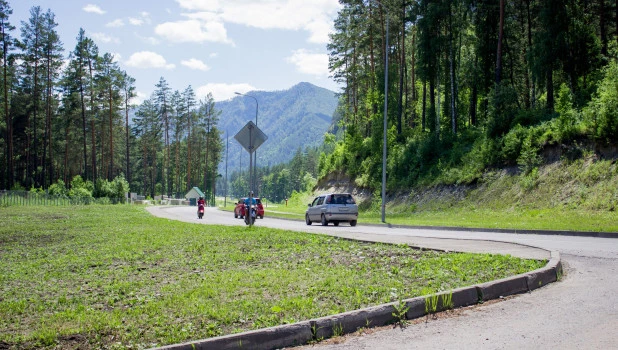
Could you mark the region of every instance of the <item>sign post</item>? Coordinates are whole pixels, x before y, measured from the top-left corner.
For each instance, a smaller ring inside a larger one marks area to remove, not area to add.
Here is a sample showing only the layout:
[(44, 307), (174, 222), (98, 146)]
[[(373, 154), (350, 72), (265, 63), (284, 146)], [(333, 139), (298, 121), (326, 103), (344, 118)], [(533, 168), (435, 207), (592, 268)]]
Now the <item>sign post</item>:
[[(252, 183), (253, 154), (257, 148), (263, 144), (268, 138), (257, 126), (256, 124), (251, 121), (249, 121), (234, 137), (249, 154), (250, 161), (249, 170), (249, 193), (248, 198), (252, 198), (251, 193), (255, 193), (254, 188), (257, 184)], [(250, 215), (250, 213), (245, 213), (245, 215)], [(252, 222), (250, 219), (249, 221), (251, 224)], [(252, 199), (249, 200), (251, 203)]]

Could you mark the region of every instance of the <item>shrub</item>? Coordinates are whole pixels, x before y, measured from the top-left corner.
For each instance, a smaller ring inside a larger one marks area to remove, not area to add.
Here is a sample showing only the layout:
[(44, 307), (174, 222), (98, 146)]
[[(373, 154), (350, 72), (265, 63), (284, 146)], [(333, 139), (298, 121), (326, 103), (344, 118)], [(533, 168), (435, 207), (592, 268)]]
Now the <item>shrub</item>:
[(618, 63), (613, 59), (604, 71), (604, 78), (600, 83), (597, 91), (592, 100), (585, 110), (587, 124), (592, 131), (594, 137), (601, 141), (609, 143), (618, 138), (618, 83)]
[(111, 184), (112, 194), (113, 198), (124, 198), (126, 194), (130, 191), (130, 187), (129, 184), (124, 177), (124, 175), (120, 175), (115, 177)]
[(48, 189), (48, 193), (51, 195), (57, 196), (61, 196), (66, 195), (67, 191), (64, 181), (63, 181), (59, 179), (56, 183), (51, 185)]
[(517, 125), (507, 133), (502, 139), (502, 154), (507, 164), (514, 164), (517, 160), (521, 153), (524, 141), (528, 135), (528, 130), (520, 125)]
[(77, 187), (79, 188), (74, 188), (70, 189), (68, 193), (69, 197), (75, 197), (92, 198), (92, 193), (87, 189), (83, 187)]

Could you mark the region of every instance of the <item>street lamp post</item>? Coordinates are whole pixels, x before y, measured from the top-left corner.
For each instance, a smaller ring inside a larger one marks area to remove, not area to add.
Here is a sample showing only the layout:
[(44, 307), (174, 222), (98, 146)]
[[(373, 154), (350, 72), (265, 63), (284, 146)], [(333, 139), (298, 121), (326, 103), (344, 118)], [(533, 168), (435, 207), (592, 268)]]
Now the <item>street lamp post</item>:
[(382, 171), (382, 192), (381, 219), (384, 224), (385, 222), (386, 189), (386, 170), (387, 148), (387, 123), (388, 89), (388, 55), (389, 25), (389, 21), (387, 13), (386, 16), (386, 20), (385, 55), (385, 79), (384, 106), (383, 129), (383, 148)]
[(225, 186), (224, 203), (224, 207), (226, 207), (226, 203), (228, 191), (228, 159), (229, 139), (229, 135), (226, 129), (226, 154), (225, 173)]
[(386, 21), (384, 56), (385, 60), (384, 85), (384, 104), (383, 127), (383, 143), (382, 166), (382, 182), (381, 195), (382, 199), (381, 208), (381, 221), (385, 224), (386, 189), (386, 174), (387, 152), (387, 121), (388, 99), (388, 78), (389, 72), (388, 68), (389, 38), (389, 18), (384, 5), (378, 0), (373, 0), (382, 7)]
[[(256, 151), (254, 151), (254, 157), (253, 166), (254, 170), (253, 174), (254, 178), (252, 179), (250, 176), (250, 190), (252, 189), (257, 191), (256, 187), (257, 185), (257, 158)], [(236, 95), (239, 95), (249, 97), (254, 99), (256, 103), (256, 107), (255, 120), (256, 128), (258, 125), (258, 114), (259, 104), (257, 98), (251, 95), (246, 94), (238, 92), (235, 92)]]

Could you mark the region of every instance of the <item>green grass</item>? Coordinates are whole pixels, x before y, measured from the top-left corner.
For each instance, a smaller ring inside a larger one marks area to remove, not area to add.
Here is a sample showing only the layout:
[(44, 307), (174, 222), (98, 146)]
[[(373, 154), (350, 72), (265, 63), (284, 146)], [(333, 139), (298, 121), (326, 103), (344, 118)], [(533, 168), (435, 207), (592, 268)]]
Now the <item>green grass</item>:
[[(512, 208), (470, 208), (461, 206), (452, 208), (443, 208), (432, 210), (415, 211), (412, 207), (395, 206), (387, 205), (386, 216), (386, 223), (397, 225), (426, 226), (437, 226), (475, 228), (488, 228), (538, 230), (553, 230), (607, 232), (618, 232), (618, 213), (613, 211), (605, 211), (585, 209), (546, 208), (542, 209)], [(306, 206), (289, 206), (279, 205), (264, 209), (266, 216), (303, 220)], [(359, 213), (359, 224), (367, 223), (376, 224), (381, 224), (381, 211), (367, 210)]]
[(4, 207), (0, 209), (0, 346), (22, 348), (141, 348), (182, 342), (294, 322), (421, 295), (428, 290), (443, 291), (530, 271), (542, 266), (545, 262), (484, 254), (441, 253), (414, 250), (405, 246), (354, 242), (326, 236), (282, 231), (259, 227), (232, 227), (197, 225), (152, 217), (141, 207), (92, 205), (71, 207)]
[[(470, 210), (460, 209), (450, 209), (450, 210), (396, 214), (387, 212), (386, 219), (387, 223), (393, 224), (427, 226), (436, 226), (482, 228), (516, 229), (533, 230), (584, 231), (603, 232), (618, 232), (618, 215), (613, 212), (603, 212), (588, 210), (529, 209), (500, 210), (484, 209), (474, 209)], [(381, 223), (380, 213), (366, 212), (358, 222), (363, 223)]]

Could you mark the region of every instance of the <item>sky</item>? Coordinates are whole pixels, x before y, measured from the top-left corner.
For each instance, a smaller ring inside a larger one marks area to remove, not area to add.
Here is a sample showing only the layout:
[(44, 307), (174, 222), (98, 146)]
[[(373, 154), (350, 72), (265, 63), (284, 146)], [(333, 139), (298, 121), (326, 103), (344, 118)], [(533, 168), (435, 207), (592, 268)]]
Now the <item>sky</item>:
[(161, 77), (165, 78), (171, 89), (182, 91), (191, 85), (199, 100), (211, 92), (216, 102), (236, 97), (235, 92), (246, 93), (252, 91), (276, 91), (285, 90), (301, 82), (307, 82), (339, 93), (341, 87), (329, 76), (327, 48), (328, 36), (340, 6), (337, 0), (7, 0), (13, 12), (8, 21), (17, 28), (13, 35), (19, 37), (23, 21), (29, 21), (31, 8), (39, 5), (44, 12), (49, 9), (55, 14), (58, 32), (67, 56), (75, 47), (80, 27), (97, 44), (100, 54), (112, 53), (122, 69), (135, 79), (138, 96), (133, 102), (138, 103), (150, 97)]

